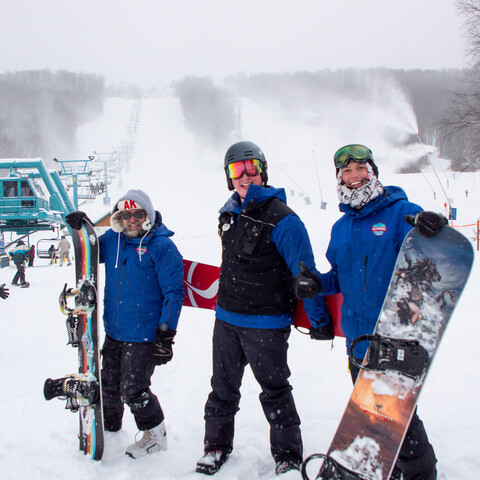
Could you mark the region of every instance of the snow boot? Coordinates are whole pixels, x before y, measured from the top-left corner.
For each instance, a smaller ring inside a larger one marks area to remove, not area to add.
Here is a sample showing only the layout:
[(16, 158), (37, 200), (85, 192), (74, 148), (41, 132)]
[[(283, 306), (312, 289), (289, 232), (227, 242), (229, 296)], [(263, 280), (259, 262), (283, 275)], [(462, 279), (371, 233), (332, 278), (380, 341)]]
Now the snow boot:
[(128, 447), (125, 454), (135, 459), (150, 454), (167, 449), (167, 435), (164, 422), (162, 420), (162, 423), (152, 429), (144, 431), (141, 439)]
[(196, 472), (208, 475), (212, 475), (216, 473), (225, 462), (228, 458), (228, 454), (219, 450), (212, 451), (206, 451), (199, 461), (197, 463)]
[(27, 288), (31, 285), (30, 284), (29, 282), (24, 282), (26, 283), (23, 283), (19, 286), (22, 288)]
[(276, 464), (275, 471), (276, 475), (280, 475), (292, 470), (300, 470), (301, 464), (301, 462), (291, 459), (287, 459), (289, 460), (281, 460), (276, 462)]

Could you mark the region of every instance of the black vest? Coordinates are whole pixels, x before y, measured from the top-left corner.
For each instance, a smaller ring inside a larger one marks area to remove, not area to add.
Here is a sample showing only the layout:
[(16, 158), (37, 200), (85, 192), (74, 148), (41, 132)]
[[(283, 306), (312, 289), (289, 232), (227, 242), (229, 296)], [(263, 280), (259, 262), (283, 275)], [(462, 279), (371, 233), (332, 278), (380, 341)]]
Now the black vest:
[(222, 263), (217, 301), (218, 305), (226, 311), (257, 315), (273, 315), (293, 312), (295, 307), (295, 298), (293, 290), (293, 277), (285, 261), (270, 238), (270, 234), (278, 222), (287, 215), (294, 213), (284, 202), (274, 197), (260, 203), (252, 200), (243, 209), (239, 215), (231, 212), (221, 214), (219, 220), (219, 232), (222, 242)]

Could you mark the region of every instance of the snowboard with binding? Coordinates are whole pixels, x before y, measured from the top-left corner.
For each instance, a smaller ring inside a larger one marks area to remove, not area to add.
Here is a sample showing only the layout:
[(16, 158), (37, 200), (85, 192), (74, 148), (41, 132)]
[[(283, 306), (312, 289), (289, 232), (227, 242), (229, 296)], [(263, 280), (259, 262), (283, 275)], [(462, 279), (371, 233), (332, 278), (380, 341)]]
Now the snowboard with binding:
[[(84, 220), (79, 230), (71, 228), (71, 233), (74, 249), (76, 284), (76, 288), (68, 288), (66, 284), (59, 298), (60, 308), (67, 317), (68, 344), (78, 349), (78, 359), (79, 363), (78, 374), (72, 374), (55, 380), (47, 379), (44, 386), (44, 395), (47, 400), (56, 397), (64, 397), (67, 401), (66, 408), (74, 412), (79, 412), (79, 449), (95, 460), (100, 460), (103, 454), (104, 442), (103, 415), (101, 389), (101, 371), (99, 337), (97, 316), (98, 240), (94, 228), (88, 221)], [(68, 306), (69, 298), (74, 298), (74, 306)]]
[(425, 239), (413, 228), (405, 238), (397, 259), (383, 306), (373, 335), (364, 335), (353, 341), (350, 354), (353, 359), (353, 348), (361, 342), (369, 342), (368, 352), (362, 363), (357, 361), (360, 371), (348, 404), (327, 453), (310, 455), (302, 464), (302, 479), (309, 480), (307, 466), (312, 459), (322, 459), (316, 479), (329, 480), (387, 480), (391, 476), (422, 387), (444, 332), (469, 276), (473, 261), (473, 248), (467, 239), (451, 227), (446, 226), (433, 238)]
[[(183, 304), (185, 306), (195, 307), (215, 310), (219, 281), (220, 271), (220, 267), (183, 259), (184, 271), (184, 278), (185, 296)], [(335, 336), (344, 336), (340, 326), (341, 316), (340, 312), (343, 299), (341, 294), (329, 295), (324, 297), (325, 303), (330, 319), (333, 323), (333, 332)], [(301, 331), (310, 331), (310, 322), (303, 306), (303, 301), (298, 300), (294, 316), (294, 321), (293, 325)]]

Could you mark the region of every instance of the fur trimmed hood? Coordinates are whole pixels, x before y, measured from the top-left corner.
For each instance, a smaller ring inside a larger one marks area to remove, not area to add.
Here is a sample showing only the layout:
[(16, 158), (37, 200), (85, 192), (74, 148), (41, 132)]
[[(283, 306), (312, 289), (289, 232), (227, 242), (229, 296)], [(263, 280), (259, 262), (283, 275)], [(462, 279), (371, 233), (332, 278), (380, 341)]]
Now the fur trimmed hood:
[(120, 216), (121, 212), (131, 209), (143, 209), (146, 213), (146, 220), (142, 226), (143, 230), (147, 232), (154, 226), (156, 218), (156, 213), (149, 197), (146, 193), (139, 189), (135, 190), (130, 190), (118, 200), (112, 210), (112, 215), (110, 219), (110, 223), (113, 230), (118, 233), (122, 232), (123, 228), (122, 222)]

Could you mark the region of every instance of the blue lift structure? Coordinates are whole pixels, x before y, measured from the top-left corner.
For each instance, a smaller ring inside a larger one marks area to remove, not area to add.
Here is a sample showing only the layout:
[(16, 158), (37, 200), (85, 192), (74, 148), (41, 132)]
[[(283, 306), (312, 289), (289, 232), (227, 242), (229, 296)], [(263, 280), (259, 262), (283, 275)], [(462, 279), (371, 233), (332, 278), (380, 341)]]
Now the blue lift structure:
[[(72, 177), (73, 191), (73, 203), (76, 211), (78, 208), (78, 177), (86, 176), (90, 177), (92, 173), (91, 169), (88, 169), (89, 163), (93, 161), (96, 158), (93, 156), (89, 156), (88, 159), (74, 160), (58, 160), (57, 158), (53, 158), (53, 161), (61, 165), (61, 170), (59, 173), (60, 176), (68, 176)], [(96, 195), (94, 194), (88, 198), (94, 199)]]
[[(35, 231), (44, 230), (53, 230), (66, 227), (65, 216), (75, 210), (57, 171), (47, 169), (42, 158), (33, 159), (0, 159), (0, 169), (9, 169), (9, 175), (0, 179), (0, 232), (14, 232), (20, 235), (27, 235)], [(44, 188), (37, 180), (43, 180)]]

